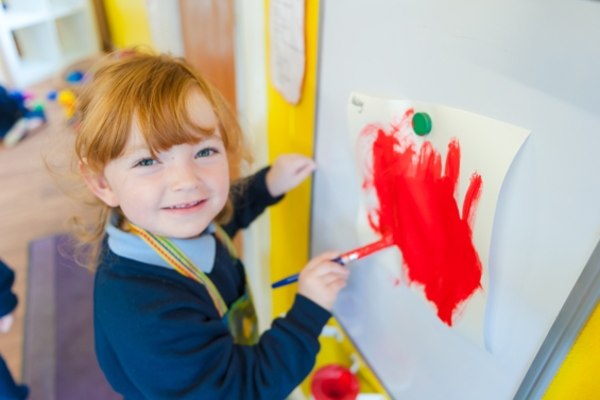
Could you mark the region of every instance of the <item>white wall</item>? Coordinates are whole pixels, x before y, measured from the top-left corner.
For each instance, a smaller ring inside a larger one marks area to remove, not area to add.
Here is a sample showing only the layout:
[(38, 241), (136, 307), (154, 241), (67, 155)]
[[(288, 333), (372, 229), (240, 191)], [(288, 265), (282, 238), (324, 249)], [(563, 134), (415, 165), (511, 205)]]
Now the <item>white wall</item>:
[(181, 24), (179, 4), (179, 0), (146, 0), (149, 22), (153, 44), (156, 50), (165, 53), (169, 53), (176, 56), (184, 56), (184, 47), (181, 28)]
[[(254, 158), (254, 165), (249, 167), (252, 172), (267, 164), (268, 157), (267, 134), (266, 68), (265, 61), (264, 1), (249, 2), (244, 0), (236, 0), (236, 81), (239, 119), (252, 150)], [(272, 311), (269, 264), (270, 242), (268, 211), (251, 225), (244, 235), (244, 260), (250, 283), (252, 287), (261, 331), (270, 325)]]
[(2, 60), (0, 60), (0, 85), (6, 86), (6, 82), (7, 82), (6, 78), (6, 74)]
[[(386, 284), (386, 276), (366, 259), (359, 271), (368, 276), (353, 287), (347, 303), (337, 304), (336, 317), (346, 327), (359, 320), (351, 336), (395, 398), (505, 399), (513, 397), (600, 237), (600, 187), (596, 173), (600, 168), (600, 81), (598, 77), (600, 57), (596, 38), (600, 37), (600, 3), (596, 1), (540, 0), (458, 0), (451, 2), (440, 0), (349, 0), (345, 2), (322, 1), (319, 88), (317, 116), (317, 161), (321, 165), (315, 177), (312, 249), (316, 253), (328, 248), (351, 248), (352, 229), (337, 229), (330, 235), (327, 227), (355, 226), (356, 212), (337, 217), (350, 200), (360, 195), (359, 189), (346, 183), (355, 163), (350, 154), (339, 154), (339, 146), (320, 146), (319, 138), (328, 137), (330, 142), (343, 143), (347, 134), (346, 104), (351, 90), (389, 97), (422, 100), (463, 109), (531, 129), (531, 135), (512, 164), (501, 191), (496, 212), (489, 259), (490, 286), (486, 316), (486, 335), (489, 339), (489, 352), (481, 351), (457, 335), (454, 341), (437, 340), (446, 328), (424, 331), (417, 339), (430, 350), (421, 352), (407, 337), (416, 327), (401, 323), (394, 299), (362, 297), (360, 289)], [(366, 313), (377, 313), (385, 327), (365, 326)], [(371, 342), (357, 340), (362, 330)]]

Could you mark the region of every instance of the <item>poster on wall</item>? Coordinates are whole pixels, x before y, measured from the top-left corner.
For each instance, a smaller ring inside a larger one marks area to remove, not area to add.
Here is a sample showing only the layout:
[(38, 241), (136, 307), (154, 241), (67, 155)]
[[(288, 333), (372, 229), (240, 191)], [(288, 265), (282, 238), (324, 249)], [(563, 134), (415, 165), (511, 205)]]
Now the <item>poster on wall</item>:
[(306, 58), (305, 41), (305, 0), (271, 0), (269, 18), (270, 64), (270, 74), (273, 85), (282, 96), (291, 104), (296, 104), (300, 101), (305, 71)]

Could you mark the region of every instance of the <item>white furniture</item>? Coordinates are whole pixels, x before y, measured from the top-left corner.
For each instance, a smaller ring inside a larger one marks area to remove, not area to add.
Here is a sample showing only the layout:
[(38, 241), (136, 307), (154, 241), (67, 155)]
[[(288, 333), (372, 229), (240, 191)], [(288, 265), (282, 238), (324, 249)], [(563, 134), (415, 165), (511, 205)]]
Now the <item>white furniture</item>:
[(15, 88), (24, 88), (50, 77), (71, 63), (96, 54), (100, 51), (100, 46), (92, 3), (88, 0), (0, 0), (4, 5), (0, 10), (0, 55), (3, 61), (6, 84)]

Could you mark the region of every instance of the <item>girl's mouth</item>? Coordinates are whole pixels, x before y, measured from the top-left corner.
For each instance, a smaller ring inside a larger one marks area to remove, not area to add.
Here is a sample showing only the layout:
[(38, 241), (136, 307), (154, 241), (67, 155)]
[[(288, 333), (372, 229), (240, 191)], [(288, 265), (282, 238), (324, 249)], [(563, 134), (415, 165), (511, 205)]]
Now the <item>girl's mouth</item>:
[(197, 201), (186, 203), (178, 204), (173, 206), (165, 207), (165, 209), (170, 210), (184, 210), (193, 208), (198, 206), (204, 203), (206, 201), (204, 200), (199, 200), (201, 201)]

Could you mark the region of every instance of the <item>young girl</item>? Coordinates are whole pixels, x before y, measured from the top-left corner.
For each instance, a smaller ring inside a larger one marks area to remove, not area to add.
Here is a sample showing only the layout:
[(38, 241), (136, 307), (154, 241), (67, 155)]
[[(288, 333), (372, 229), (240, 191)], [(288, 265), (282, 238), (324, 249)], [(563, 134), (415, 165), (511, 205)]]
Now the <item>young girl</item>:
[(296, 298), (287, 315), (274, 321), (271, 328), (258, 337), (243, 265), (236, 257), (229, 238), (253, 221), (266, 207), (279, 201), (284, 193), (296, 186), (312, 172), (314, 165), (310, 159), (297, 155), (281, 156), (272, 166), (229, 186), (245, 156), (240, 129), (219, 94), (182, 60), (162, 55), (136, 54), (119, 59), (112, 59), (96, 69), (78, 98), (78, 129), (75, 148), (84, 180), (98, 200), (102, 210), (95, 232), (98, 242), (94, 302), (96, 352), (102, 369), (114, 389), (129, 399), (283, 399), (311, 372), (319, 346), (317, 338), (326, 321), (338, 293), (345, 286), (348, 271), (331, 261), (338, 254), (330, 252), (312, 259), (300, 274)]

